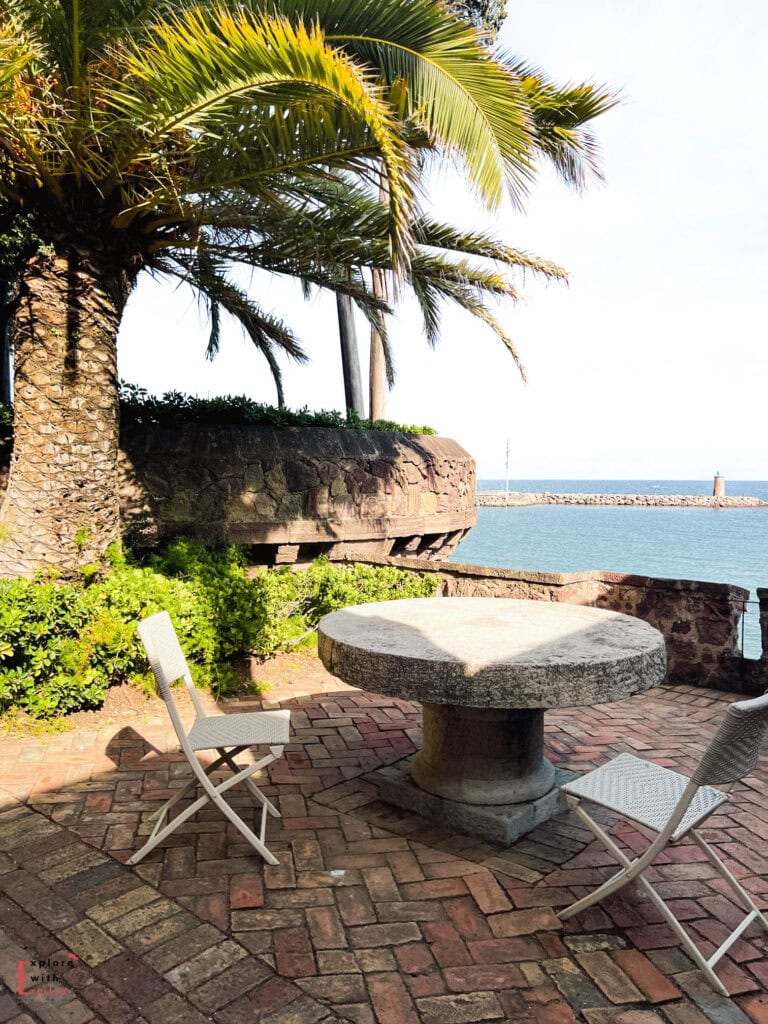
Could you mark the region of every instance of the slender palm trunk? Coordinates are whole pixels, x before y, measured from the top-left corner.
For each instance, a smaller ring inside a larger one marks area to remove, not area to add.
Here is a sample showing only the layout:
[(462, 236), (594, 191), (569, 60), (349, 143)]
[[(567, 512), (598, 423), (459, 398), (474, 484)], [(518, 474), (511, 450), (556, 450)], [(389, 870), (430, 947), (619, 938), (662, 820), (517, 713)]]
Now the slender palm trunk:
[(7, 279), (0, 277), (0, 404), (10, 406), (12, 401), (11, 342), (11, 332), (12, 316), (9, 306), (10, 301), (11, 285)]
[[(370, 342), (369, 381), (369, 417), (372, 421), (384, 419), (387, 388), (386, 361), (382, 336), (372, 326)], [(376, 298), (388, 302), (388, 279), (386, 271), (375, 269), (372, 273), (372, 290)], [(379, 186), (379, 200), (384, 206), (390, 200), (386, 170), (382, 170)]]
[[(379, 332), (372, 326), (370, 344), (369, 389), (369, 415), (371, 420), (385, 419), (385, 405), (387, 389), (386, 370), (383, 342)], [(385, 271), (373, 270), (372, 275), (373, 294), (382, 301), (388, 301), (387, 275)]]
[(347, 295), (337, 293), (336, 297), (346, 408), (347, 413), (353, 412), (363, 419), (365, 418), (362, 378), (360, 369), (359, 354), (354, 318), (352, 299)]
[(116, 339), (123, 302), (118, 278), (95, 266), (88, 258), (72, 250), (65, 255), (35, 257), (23, 275), (22, 296), (14, 324), (14, 447), (6, 494), (0, 512), (0, 575), (33, 575), (39, 568), (52, 567), (68, 574), (99, 557), (111, 541), (120, 538), (117, 478), (118, 418)]

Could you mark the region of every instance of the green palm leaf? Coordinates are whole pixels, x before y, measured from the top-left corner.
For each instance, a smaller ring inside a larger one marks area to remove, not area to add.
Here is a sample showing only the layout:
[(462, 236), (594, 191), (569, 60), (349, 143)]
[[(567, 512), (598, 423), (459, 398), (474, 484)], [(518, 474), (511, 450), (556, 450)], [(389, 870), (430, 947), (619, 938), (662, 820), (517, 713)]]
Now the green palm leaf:
[(162, 270), (189, 285), (203, 300), (209, 313), (211, 328), (206, 355), (212, 360), (218, 352), (220, 343), (221, 311), (226, 312), (238, 323), (257, 349), (266, 358), (276, 386), (279, 407), (284, 407), (285, 401), (281, 370), (274, 350), (279, 349), (297, 362), (305, 362), (307, 357), (294, 333), (282, 320), (265, 310), (244, 291), (227, 278), (225, 267), (215, 261), (207, 251), (203, 251), (187, 260), (177, 253), (175, 261), (162, 263)]
[(535, 126), (535, 148), (549, 158), (565, 182), (583, 189), (589, 176), (600, 179), (599, 152), (595, 136), (586, 126), (620, 102), (620, 95), (606, 87), (590, 83), (561, 86), (554, 83), (538, 69), (533, 68), (520, 61), (503, 55), (499, 57), (519, 80), (529, 103)]
[[(300, 103), (301, 120), (308, 133), (320, 138), (327, 136), (327, 122), (338, 105), (368, 129), (382, 159), (388, 179), (393, 252), (399, 262), (407, 253), (409, 212), (412, 195), (409, 159), (395, 119), (373, 77), (365, 75), (351, 59), (329, 46), (318, 29), (292, 25), (286, 19), (220, 11), (209, 17), (198, 11), (191, 11), (158, 25), (144, 46), (121, 54), (122, 80), (114, 80), (109, 103), (131, 125), (132, 135), (113, 173), (117, 177), (133, 163), (160, 164), (165, 156), (165, 172), (173, 179), (182, 176), (199, 152), (207, 154), (210, 169), (210, 149), (219, 143), (220, 166), (228, 165), (235, 131), (240, 139), (240, 152), (247, 151), (258, 168), (263, 151), (264, 102), (277, 109), (268, 137), (286, 157), (296, 157), (295, 136), (289, 129), (281, 139), (276, 129), (281, 110)], [(169, 161), (164, 144), (176, 136), (178, 151)], [(311, 105), (306, 102), (308, 95), (319, 101)]]
[(506, 182), (515, 201), (521, 200), (532, 173), (532, 124), (525, 96), (515, 75), (493, 59), (480, 43), (474, 30), (458, 22), (439, 4), (414, 3), (410, 0), (391, 0), (375, 5), (366, 0), (330, 0), (318, 8), (302, 0), (278, 0), (278, 10), (288, 18), (317, 19), (330, 43), (338, 45), (373, 68), (388, 85), (403, 84), (401, 113), (422, 126), (432, 144), (462, 162), (482, 198), (493, 207), (500, 202)]

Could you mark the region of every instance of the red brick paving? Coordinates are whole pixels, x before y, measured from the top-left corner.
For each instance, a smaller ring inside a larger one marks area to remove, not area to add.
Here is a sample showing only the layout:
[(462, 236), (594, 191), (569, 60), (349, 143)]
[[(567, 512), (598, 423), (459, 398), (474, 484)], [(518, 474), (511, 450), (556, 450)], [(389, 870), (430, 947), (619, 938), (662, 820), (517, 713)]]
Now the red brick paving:
[[(263, 787), (284, 813), (268, 825), (268, 843), (282, 863), (266, 868), (217, 810), (204, 809), (134, 870), (121, 866), (148, 833), (150, 812), (188, 776), (162, 707), (127, 725), (99, 725), (47, 737), (6, 739), (0, 752), (0, 786), (25, 804), (0, 816), (0, 909), (0, 1021), (143, 1022), (306, 1024), (344, 1020), (365, 1024), (451, 1024), (507, 1020), (530, 1024), (702, 1024), (767, 1024), (768, 937), (752, 926), (718, 968), (735, 997), (726, 1001), (704, 985), (651, 902), (632, 886), (562, 926), (555, 911), (603, 880), (615, 867), (576, 818), (567, 814), (546, 823), (507, 849), (475, 840), (377, 802), (377, 771), (413, 752), (420, 740), (420, 710), (407, 702), (364, 694), (316, 673), (307, 693), (299, 683), (278, 688), (264, 701), (251, 697), (225, 704), (223, 711), (290, 706), (295, 736)], [(548, 756), (560, 766), (585, 771), (626, 749), (682, 771), (692, 769), (731, 695), (681, 687), (656, 689), (616, 704), (547, 712)], [(650, 876), (704, 949), (712, 949), (740, 912), (696, 846), (684, 842), (661, 855)], [(768, 761), (707, 824), (705, 834), (762, 907), (768, 906)], [(13, 955), (21, 949), (44, 955), (76, 943), (81, 957), (67, 1008), (33, 1005), (14, 994)], [(618, 843), (635, 852), (646, 842), (637, 828), (605, 817)], [(244, 817), (255, 816), (246, 791), (232, 798)]]

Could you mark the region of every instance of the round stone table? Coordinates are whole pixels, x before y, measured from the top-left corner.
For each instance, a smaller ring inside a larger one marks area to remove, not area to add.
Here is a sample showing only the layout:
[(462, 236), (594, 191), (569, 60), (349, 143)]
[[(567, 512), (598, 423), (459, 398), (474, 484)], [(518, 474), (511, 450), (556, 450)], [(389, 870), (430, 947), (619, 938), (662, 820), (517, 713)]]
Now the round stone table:
[[(412, 599), (361, 605), (328, 614), (319, 623), (319, 654), (328, 671), (361, 689), (423, 703), (424, 747), (411, 761), (411, 779), (396, 778), (394, 802), (496, 840), (509, 841), (561, 809), (555, 768), (544, 757), (544, 709), (618, 701), (661, 682), (667, 669), (663, 635), (644, 621), (615, 612), (565, 603), (475, 597)], [(394, 799), (391, 785), (382, 799)]]

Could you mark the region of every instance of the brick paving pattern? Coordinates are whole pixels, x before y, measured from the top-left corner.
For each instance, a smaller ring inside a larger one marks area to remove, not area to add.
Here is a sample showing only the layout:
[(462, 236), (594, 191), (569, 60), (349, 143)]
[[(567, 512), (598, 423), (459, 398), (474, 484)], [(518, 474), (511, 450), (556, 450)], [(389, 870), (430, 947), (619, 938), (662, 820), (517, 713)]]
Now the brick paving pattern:
[[(752, 925), (717, 968), (734, 997), (727, 1000), (709, 988), (643, 893), (634, 886), (561, 926), (555, 911), (598, 885), (615, 868), (587, 830), (570, 814), (554, 818), (506, 849), (465, 837), (377, 801), (376, 781), (388, 766), (413, 753), (420, 740), (420, 711), (415, 705), (354, 690), (329, 677), (322, 683), (278, 687), (265, 701), (250, 697), (222, 704), (224, 711), (290, 706), (295, 737), (262, 786), (284, 815), (269, 822), (267, 841), (282, 863), (266, 867), (217, 810), (202, 810), (134, 870), (123, 865), (151, 829), (149, 815), (189, 774), (162, 709), (126, 726), (95, 727), (49, 736), (4, 740), (0, 753), (0, 787), (7, 794), (0, 827), (0, 1022), (55, 1024), (200, 1024), (331, 1024), (456, 1024), (489, 1021), (552, 1024), (768, 1024), (768, 937)], [(657, 688), (620, 703), (546, 712), (547, 755), (558, 765), (584, 772), (625, 750), (685, 772), (693, 767), (732, 695), (692, 688)], [(664, 852), (648, 876), (708, 955), (740, 916), (725, 885), (694, 844), (684, 841)], [(768, 906), (768, 759), (702, 831), (763, 909)], [(18, 959), (64, 958), (69, 952), (80, 959), (65, 970), (66, 996), (18, 996)], [(647, 841), (637, 828), (604, 815), (612, 834), (625, 849), (637, 851)], [(232, 800), (247, 821), (256, 817), (245, 790)]]

